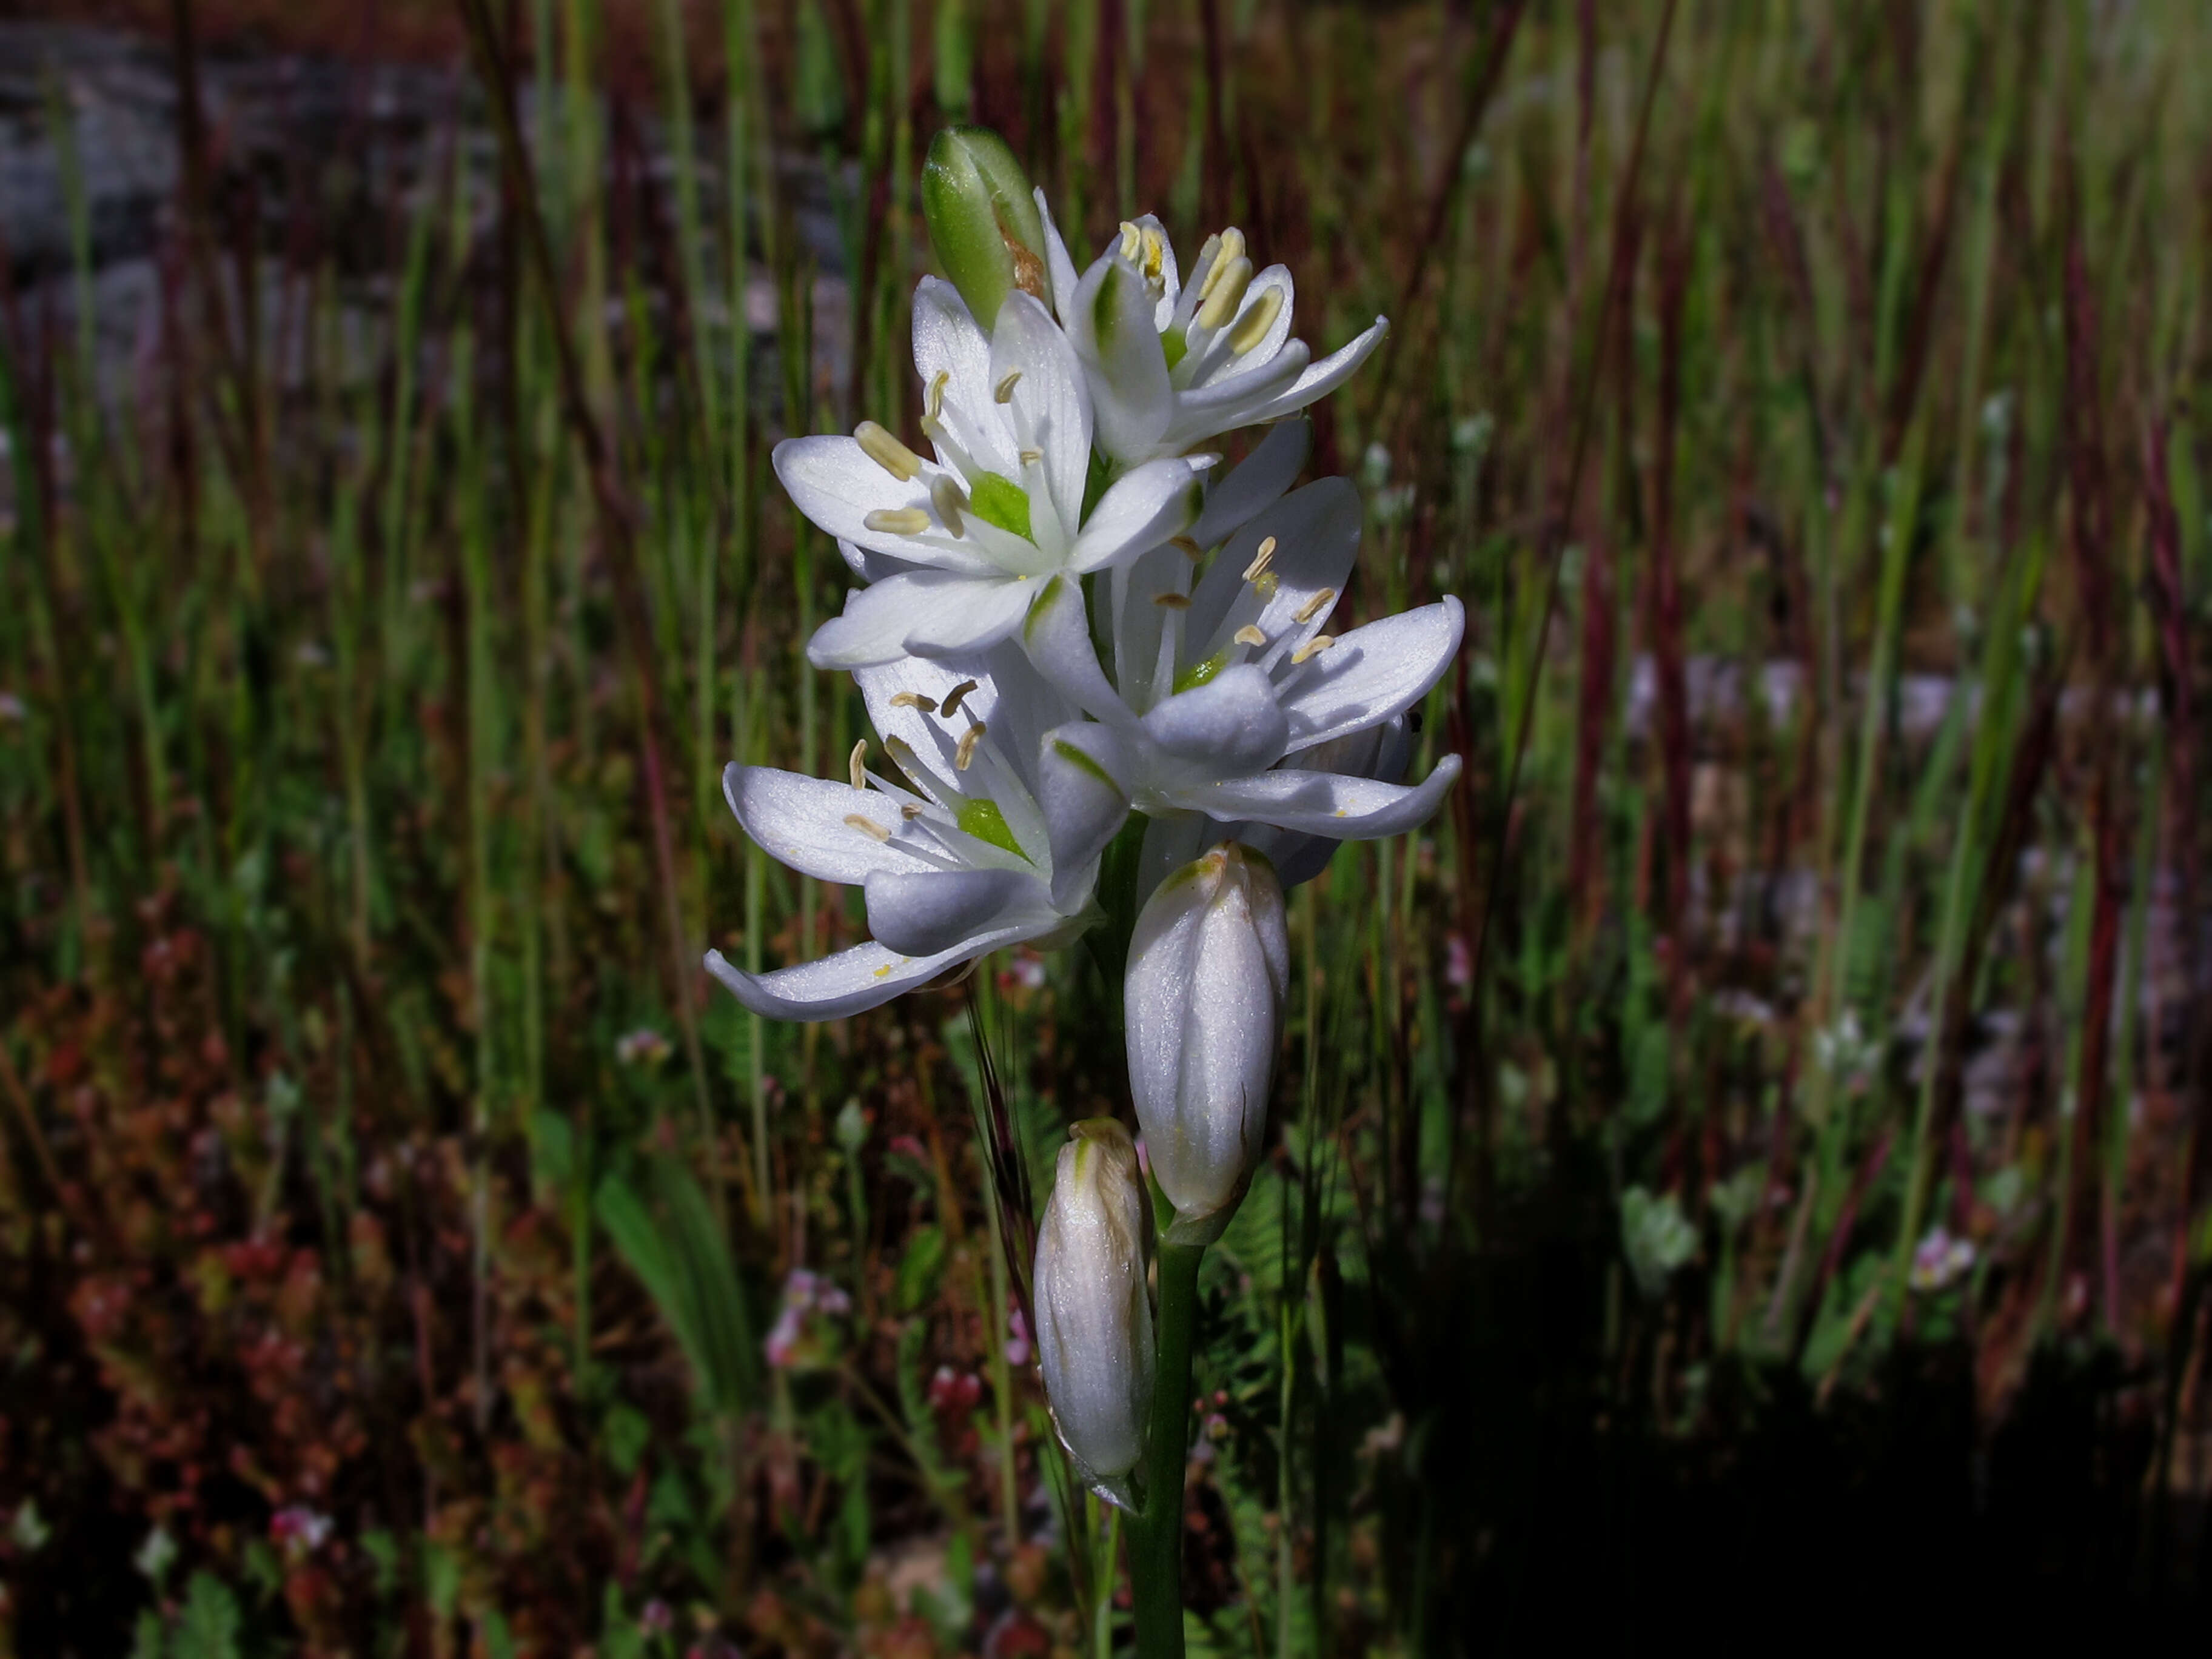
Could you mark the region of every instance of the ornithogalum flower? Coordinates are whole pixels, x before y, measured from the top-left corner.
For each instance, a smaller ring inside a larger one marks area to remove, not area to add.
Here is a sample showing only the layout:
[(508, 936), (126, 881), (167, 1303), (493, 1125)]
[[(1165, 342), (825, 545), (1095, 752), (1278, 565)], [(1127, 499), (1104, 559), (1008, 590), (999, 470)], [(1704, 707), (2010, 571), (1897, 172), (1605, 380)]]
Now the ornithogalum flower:
[[(1342, 479), (1318, 482), (1260, 511), (1232, 537), (1193, 586), (1193, 560), (1173, 545), (1150, 553), (1113, 580), (1114, 684), (1097, 664), (1082, 610), (1059, 587), (1042, 593), (1024, 626), (1031, 658), (1097, 719), (1058, 728), (1046, 740), (1048, 753), (1080, 752), (1152, 820), (1143, 863), (1147, 884), (1194, 856), (1206, 842), (1255, 825), (1332, 842), (1401, 834), (1428, 818), (1458, 773), (1458, 757), (1447, 756), (1420, 785), (1401, 785), (1405, 755), (1368, 754), (1349, 741), (1398, 720), (1434, 685), (1457, 650), (1464, 627), (1461, 603), (1452, 597), (1333, 636), (1325, 631), (1357, 550), (1361, 513), (1355, 491)], [(1384, 776), (1382, 759), (1396, 758), (1396, 770)]]
[(1038, 1233), (1032, 1282), (1038, 1355), (1059, 1437), (1090, 1485), (1118, 1503), (1130, 1503), (1127, 1478), (1142, 1457), (1154, 1381), (1154, 1332), (1146, 1284), (1147, 1199), (1134, 1148), (1126, 1130), (1110, 1117), (1078, 1122), (1059, 1154), (1052, 1194)]
[(1382, 317), (1338, 351), (1315, 363), (1304, 342), (1291, 338), (1294, 290), (1288, 270), (1277, 264), (1255, 271), (1242, 233), (1232, 228), (1206, 240), (1186, 283), (1164, 228), (1152, 215), (1123, 223), (1115, 241), (1079, 276), (1039, 191), (1053, 302), (1088, 376), (1096, 409), (1098, 447), (1122, 467), (1183, 452), (1222, 433), (1292, 414), (1328, 393), (1352, 374), (1388, 331)]
[(1036, 593), (1055, 575), (1078, 577), (1131, 560), (1190, 526), (1202, 507), (1201, 476), (1214, 457), (1159, 459), (1127, 471), (1087, 505), (1094, 437), (1090, 392), (1069, 340), (1040, 301), (1018, 289), (1006, 295), (987, 336), (951, 285), (926, 277), (916, 291), (912, 332), (926, 404), (921, 423), (934, 459), (922, 457), (881, 425), (864, 421), (851, 437), (814, 436), (784, 441), (773, 454), (776, 473), (799, 509), (838, 541), (849, 563), (870, 585), (850, 594), (842, 615), (822, 625), (807, 648), (817, 666), (850, 668), (889, 662), (904, 654), (956, 657), (985, 649), (1014, 633)]
[(1261, 1145), (1282, 1012), (1288, 988), (1288, 939), (1281, 890), (1266, 859), (1232, 842), (1212, 849), (1163, 881), (1139, 915), (1131, 940), (1125, 988), (1127, 1058), (1132, 1092), (1154, 1177), (1178, 1213), (1169, 1242), (1203, 1243), (1216, 1237), (1241, 1199)]
[(1073, 937), (1090, 921), (1098, 855), (1127, 804), (1103, 781), (1059, 767), (1046, 777), (1036, 766), (1041, 726), (1068, 711), (1016, 652), (1000, 651), (988, 664), (950, 665), (912, 658), (855, 674), (896, 774), (871, 769), (865, 739), (854, 750), (848, 781), (829, 781), (763, 767), (730, 766), (724, 792), (742, 827), (772, 856), (809, 876), (862, 888), (872, 941), (817, 960), (755, 976), (712, 952), (706, 965), (750, 1010), (775, 1018), (819, 1021), (868, 1009), (996, 948), (1027, 940), (1049, 945)]

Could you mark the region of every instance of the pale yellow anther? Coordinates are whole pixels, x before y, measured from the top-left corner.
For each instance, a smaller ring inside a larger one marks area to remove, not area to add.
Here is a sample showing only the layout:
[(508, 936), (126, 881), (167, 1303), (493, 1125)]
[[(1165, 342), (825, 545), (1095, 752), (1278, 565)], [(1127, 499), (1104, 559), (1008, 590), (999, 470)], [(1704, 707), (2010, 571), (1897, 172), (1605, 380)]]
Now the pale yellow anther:
[(927, 391), (925, 415), (926, 419), (933, 422), (940, 419), (943, 412), (945, 390), (951, 379), (949, 371), (939, 369), (931, 379)]
[(863, 521), (865, 528), (877, 534), (907, 536), (921, 534), (931, 527), (928, 513), (920, 508), (874, 509), (866, 515)]
[(843, 823), (879, 842), (887, 842), (890, 838), (891, 832), (888, 828), (861, 814), (854, 813), (844, 816)]
[(1204, 550), (1194, 538), (1184, 535), (1176, 535), (1170, 538), (1170, 544), (1178, 549), (1193, 561), (1203, 557)]
[(1249, 288), (1254, 273), (1250, 260), (1242, 258), (1224, 258), (1210, 272), (1203, 290), (1201, 306), (1194, 322), (1207, 331), (1217, 331), (1234, 316)]
[(1042, 453), (1040, 448), (1022, 448), (1018, 453), (1019, 462), (1025, 467), (1036, 465), (1042, 460)]
[[(938, 706), (935, 701), (923, 695), (910, 691), (901, 691), (893, 695), (890, 700), (890, 706), (915, 708), (925, 714), (935, 713)], [(891, 743), (896, 745), (895, 738)]]
[(1119, 251), (1121, 257), (1133, 263), (1138, 260), (1142, 243), (1142, 234), (1137, 225), (1131, 222), (1122, 222), (1120, 226), (1120, 241)]
[(978, 721), (969, 726), (960, 738), (956, 750), (955, 762), (957, 769), (963, 773), (969, 769), (976, 747), (986, 732), (987, 727), (985, 722)]
[(902, 482), (909, 482), (921, 475), (921, 463), (919, 458), (893, 434), (874, 421), (862, 421), (854, 430), (854, 436), (866, 454)]
[(1140, 268), (1148, 283), (1157, 287), (1164, 283), (1164, 240), (1158, 229), (1147, 227), (1142, 230)]
[(1201, 252), (1201, 261), (1209, 251), (1215, 256), (1207, 268), (1207, 275), (1201, 289), (1201, 301), (1211, 300), (1232, 262), (1244, 258), (1249, 278), (1250, 262), (1246, 258), (1246, 245), (1241, 232), (1232, 228), (1209, 240), (1206, 248)]
[(1232, 637), (1236, 642), (1255, 647), (1264, 647), (1267, 642), (1267, 635), (1255, 625), (1248, 624), (1240, 628)]
[(1271, 286), (1256, 298), (1229, 335), (1229, 344), (1232, 352), (1240, 356), (1253, 349), (1266, 337), (1283, 304), (1283, 290)]
[(944, 700), (939, 711), (941, 717), (948, 720), (955, 717), (963, 699), (977, 689), (978, 682), (972, 678), (958, 683)]
[(1310, 622), (1324, 611), (1336, 598), (1336, 591), (1332, 588), (1324, 588), (1317, 592), (1294, 613), (1293, 621), (1301, 624)]
[(1261, 541), (1253, 560), (1243, 574), (1243, 580), (1248, 582), (1256, 581), (1268, 569), (1278, 544), (1276, 538), (1270, 536)]
[(901, 809), (902, 817), (909, 822), (921, 816), (924, 810), (921, 805), (908, 803), (902, 805)]
[(931, 485), (931, 500), (939, 519), (950, 534), (957, 538), (964, 538), (964, 526), (960, 514), (969, 502), (958, 485), (948, 474), (939, 474)]
[(1000, 405), (1010, 404), (1014, 390), (1022, 378), (1023, 371), (1017, 369), (1010, 372), (997, 383), (994, 392), (994, 401)]
[(1164, 592), (1155, 595), (1153, 602), (1158, 606), (1176, 611), (1185, 611), (1190, 608), (1192, 601), (1188, 596), (1175, 592)]
[(1337, 642), (1334, 636), (1322, 635), (1316, 637), (1292, 653), (1291, 660), (1294, 665), (1303, 664), (1312, 657), (1333, 647)]
[(857, 790), (865, 790), (867, 781), (865, 763), (869, 745), (867, 740), (864, 738), (857, 741), (848, 757), (848, 775), (852, 787)]

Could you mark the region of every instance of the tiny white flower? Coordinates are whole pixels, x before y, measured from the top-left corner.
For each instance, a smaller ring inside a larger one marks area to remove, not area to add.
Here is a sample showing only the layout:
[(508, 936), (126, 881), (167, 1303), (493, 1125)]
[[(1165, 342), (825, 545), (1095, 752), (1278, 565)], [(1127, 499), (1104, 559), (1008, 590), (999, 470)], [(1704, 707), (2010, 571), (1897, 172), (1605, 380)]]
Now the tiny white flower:
[(843, 614), (820, 627), (807, 648), (816, 666), (854, 668), (890, 662), (905, 654), (947, 658), (980, 652), (1015, 633), (1035, 597), (1055, 575), (1081, 576), (1133, 558), (1189, 526), (1202, 506), (1201, 477), (1213, 457), (1162, 459), (1124, 471), (1085, 508), (1093, 438), (1091, 398), (1068, 339), (1037, 299), (1018, 290), (1007, 297), (988, 337), (950, 284), (926, 277), (916, 290), (913, 317), (915, 360), (926, 392), (923, 426), (935, 459), (924, 458), (875, 422), (863, 422), (854, 436), (787, 439), (774, 453), (776, 473), (799, 509), (837, 541), (850, 566), (871, 585), (849, 594)]
[(755, 976), (710, 951), (705, 965), (748, 1008), (767, 1016), (806, 1021), (841, 1018), (873, 1006), (1001, 946), (1028, 940), (1046, 946), (1073, 938), (1092, 917), (1097, 857), (1127, 802), (1083, 778), (1040, 780), (1036, 763), (1042, 726), (1069, 711), (1015, 652), (1004, 651), (987, 665), (951, 665), (911, 658), (855, 672), (873, 723), (902, 779), (868, 769), (866, 742), (854, 749), (848, 781), (822, 781), (769, 768), (730, 766), (724, 793), (741, 825), (771, 856), (818, 879), (860, 886), (873, 941), (819, 960)]
[(1079, 277), (1040, 190), (1051, 291), (1056, 311), (1089, 377), (1099, 448), (1122, 467), (1180, 453), (1225, 431), (1281, 418), (1310, 404), (1349, 379), (1388, 331), (1384, 318), (1317, 364), (1304, 343), (1291, 338), (1295, 286), (1285, 267), (1274, 265), (1255, 271), (1242, 233), (1232, 228), (1206, 240), (1185, 284), (1165, 228), (1152, 215), (1123, 223), (1115, 242)]

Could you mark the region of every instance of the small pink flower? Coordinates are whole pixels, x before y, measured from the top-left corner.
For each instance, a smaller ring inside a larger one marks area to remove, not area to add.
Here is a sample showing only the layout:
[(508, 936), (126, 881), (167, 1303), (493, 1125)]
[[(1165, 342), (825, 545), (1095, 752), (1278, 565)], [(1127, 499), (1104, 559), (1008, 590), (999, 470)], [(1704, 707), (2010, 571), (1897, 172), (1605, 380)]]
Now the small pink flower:
[(1032, 1351), (1024, 1316), (1019, 1307), (1010, 1310), (1009, 1323), (1009, 1335), (1005, 1346), (1006, 1359), (1010, 1366), (1019, 1367), (1029, 1364)]

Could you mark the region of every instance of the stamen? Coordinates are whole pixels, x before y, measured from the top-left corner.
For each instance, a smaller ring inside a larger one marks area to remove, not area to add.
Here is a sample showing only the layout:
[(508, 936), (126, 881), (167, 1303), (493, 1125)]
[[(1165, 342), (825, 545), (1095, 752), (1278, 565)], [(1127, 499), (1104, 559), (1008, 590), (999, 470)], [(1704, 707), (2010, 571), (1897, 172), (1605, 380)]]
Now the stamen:
[(1040, 448), (1022, 448), (1018, 453), (1018, 459), (1024, 467), (1040, 463), (1042, 459), (1042, 453)]
[(935, 701), (923, 695), (910, 691), (901, 691), (892, 696), (889, 701), (892, 707), (908, 707), (916, 708), (925, 714), (934, 714), (938, 706)]
[(924, 808), (919, 805), (909, 803), (902, 805), (901, 810), (902, 819), (910, 822), (922, 816)]
[(1333, 647), (1337, 642), (1334, 636), (1321, 634), (1292, 653), (1291, 660), (1294, 665), (1302, 665), (1314, 656)]
[(1189, 609), (1192, 602), (1188, 596), (1175, 592), (1164, 592), (1156, 595), (1153, 601), (1156, 605), (1176, 611), (1186, 611)]
[(967, 504), (967, 499), (950, 475), (939, 474), (931, 485), (931, 499), (939, 518), (951, 535), (957, 538), (964, 538), (964, 527), (960, 512)]
[(1267, 643), (1267, 636), (1255, 625), (1248, 624), (1240, 628), (1232, 637), (1236, 642), (1255, 647), (1264, 646)]
[(1122, 222), (1120, 226), (1120, 252), (1121, 257), (1133, 263), (1138, 259), (1143, 237), (1139, 227), (1130, 222)]
[(929, 514), (920, 508), (873, 509), (864, 517), (864, 526), (872, 533), (908, 536), (921, 534), (930, 527)]
[[(1210, 301), (1232, 264), (1245, 256), (1247, 245), (1240, 231), (1232, 228), (1209, 240), (1216, 256), (1210, 267), (1201, 294), (1201, 301)], [(1248, 258), (1245, 262), (1249, 271), (1249, 263)]]
[(945, 390), (951, 379), (949, 371), (941, 369), (932, 377), (928, 388), (925, 417), (927, 421), (935, 422), (942, 417)]
[(997, 383), (994, 392), (994, 401), (1001, 406), (1010, 403), (1015, 389), (1023, 376), (1023, 371), (1017, 369), (1010, 372)]
[(1243, 574), (1243, 580), (1254, 583), (1268, 569), (1278, 544), (1276, 537), (1269, 536), (1261, 542), (1253, 560)]
[(1211, 332), (1218, 330), (1235, 314), (1252, 280), (1253, 268), (1249, 258), (1237, 258), (1209, 273), (1206, 295), (1195, 319), (1195, 325)]
[(853, 434), (866, 454), (902, 482), (910, 482), (921, 474), (922, 464), (918, 457), (894, 434), (876, 422), (862, 420)]
[(865, 763), (869, 745), (866, 738), (863, 738), (856, 742), (848, 757), (848, 775), (852, 787), (856, 790), (865, 790), (867, 781), (865, 769)]
[(1335, 599), (1337, 591), (1333, 588), (1323, 588), (1318, 592), (1293, 614), (1293, 622), (1301, 624), (1310, 622), (1322, 612)]
[(970, 726), (962, 736), (956, 750), (955, 760), (956, 769), (963, 773), (969, 770), (978, 744), (987, 731), (986, 723), (978, 721)]
[(844, 816), (843, 823), (879, 842), (888, 842), (892, 833), (886, 828), (864, 815), (854, 813)]
[(959, 683), (945, 698), (939, 711), (943, 718), (949, 720), (955, 717), (963, 699), (978, 688), (979, 682), (971, 678)]
[(1170, 538), (1170, 544), (1182, 551), (1189, 558), (1195, 560), (1203, 557), (1204, 550), (1190, 536), (1178, 535)]
[(1231, 353), (1241, 356), (1255, 348), (1266, 336), (1282, 306), (1283, 294), (1279, 288), (1271, 287), (1255, 300), (1227, 338)]

